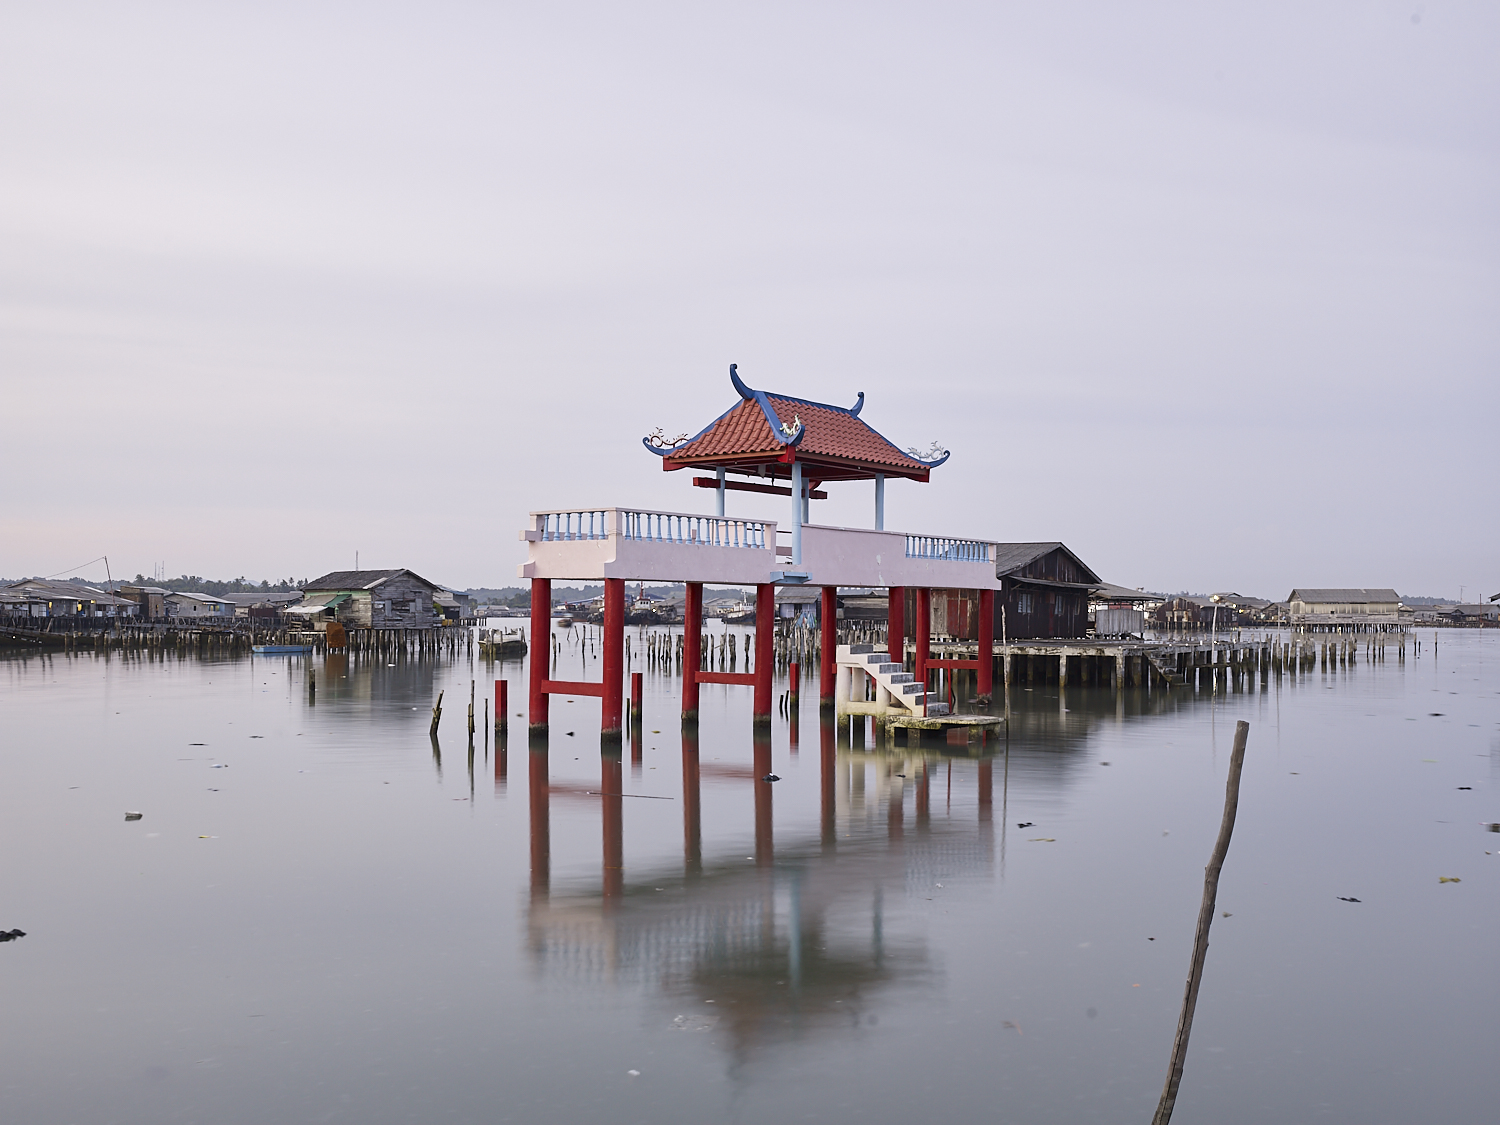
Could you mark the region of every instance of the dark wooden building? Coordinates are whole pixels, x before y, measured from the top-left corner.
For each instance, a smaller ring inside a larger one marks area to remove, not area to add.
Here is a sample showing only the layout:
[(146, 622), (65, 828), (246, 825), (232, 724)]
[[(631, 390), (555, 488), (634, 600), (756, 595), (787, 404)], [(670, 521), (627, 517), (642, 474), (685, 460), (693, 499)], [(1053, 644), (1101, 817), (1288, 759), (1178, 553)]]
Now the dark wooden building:
[[(1085, 637), (1089, 629), (1090, 592), (1106, 585), (1061, 542), (995, 544), (997, 578), (1001, 584), (995, 598), (994, 636), (998, 644), (1003, 636), (1007, 640)], [(960, 589), (933, 589), (931, 593), (931, 636), (937, 640), (972, 641), (978, 639), (979, 591)], [(907, 591), (906, 636), (914, 635), (915, 591)]]
[(995, 637), (1008, 639), (1053, 638), (1085, 637), (1089, 627), (1089, 592), (1103, 585), (1100, 578), (1061, 542), (995, 543), (997, 576), (1001, 587), (995, 598)]

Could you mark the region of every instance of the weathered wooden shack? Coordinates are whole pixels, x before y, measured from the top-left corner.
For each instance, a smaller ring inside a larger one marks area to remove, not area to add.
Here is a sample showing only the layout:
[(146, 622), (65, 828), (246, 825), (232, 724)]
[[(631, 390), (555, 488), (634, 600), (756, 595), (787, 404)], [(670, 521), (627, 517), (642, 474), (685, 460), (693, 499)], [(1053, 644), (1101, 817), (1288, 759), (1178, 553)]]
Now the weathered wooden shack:
[(1087, 634), (1090, 592), (1104, 584), (1098, 575), (1061, 542), (996, 543), (996, 575), (1001, 587), (995, 599), (996, 610), (995, 635), (1010, 639), (1083, 637)]
[(306, 584), (303, 602), (286, 612), (306, 618), (312, 627), (322, 631), (332, 620), (348, 629), (423, 629), (437, 627), (443, 621), (435, 606), (435, 598), (441, 587), (406, 569), (332, 571)]

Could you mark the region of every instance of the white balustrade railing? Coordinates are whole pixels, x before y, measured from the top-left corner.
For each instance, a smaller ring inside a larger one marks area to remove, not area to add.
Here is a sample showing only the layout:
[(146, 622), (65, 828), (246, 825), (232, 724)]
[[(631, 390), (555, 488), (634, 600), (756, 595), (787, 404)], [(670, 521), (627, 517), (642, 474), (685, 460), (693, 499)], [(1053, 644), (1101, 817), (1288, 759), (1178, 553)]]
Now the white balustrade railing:
[(911, 558), (947, 561), (984, 563), (990, 561), (990, 545), (986, 542), (934, 536), (906, 535), (906, 557)]
[(628, 509), (609, 508), (533, 513), (536, 540), (542, 542), (604, 540), (613, 535), (634, 541), (756, 549), (767, 549), (767, 528), (775, 524), (763, 521)]
[(607, 539), (606, 520), (606, 510), (579, 510), (535, 514), (540, 540), (545, 542)]
[(767, 523), (752, 520), (621, 509), (619, 515), (621, 537), (641, 541), (738, 548), (765, 549)]

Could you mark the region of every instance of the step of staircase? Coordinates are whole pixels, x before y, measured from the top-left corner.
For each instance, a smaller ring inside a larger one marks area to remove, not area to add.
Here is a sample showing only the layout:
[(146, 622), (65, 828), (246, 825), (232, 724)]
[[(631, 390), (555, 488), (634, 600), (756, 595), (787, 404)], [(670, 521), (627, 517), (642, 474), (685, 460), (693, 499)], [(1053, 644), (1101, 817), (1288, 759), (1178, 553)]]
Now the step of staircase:
[(905, 671), (902, 663), (893, 661), (889, 652), (877, 649), (873, 644), (838, 646), (836, 657), (838, 663), (847, 666), (852, 665), (867, 673), (888, 692), (892, 700), (918, 715), (935, 713), (934, 708), (947, 706), (934, 695), (926, 692), (925, 685), (917, 683), (913, 674)]

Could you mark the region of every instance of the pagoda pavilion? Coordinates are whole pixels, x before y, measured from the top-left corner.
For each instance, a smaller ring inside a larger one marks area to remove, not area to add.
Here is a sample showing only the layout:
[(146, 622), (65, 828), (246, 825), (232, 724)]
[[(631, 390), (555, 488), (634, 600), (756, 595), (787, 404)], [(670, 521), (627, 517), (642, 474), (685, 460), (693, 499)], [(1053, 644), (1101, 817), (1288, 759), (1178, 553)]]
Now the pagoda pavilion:
[[(775, 585), (818, 585), (822, 604), (821, 703), (844, 710), (928, 712), (927, 671), (935, 666), (977, 668), (980, 694), (991, 692), (994, 594), (997, 584), (993, 543), (885, 530), (884, 483), (891, 478), (925, 482), (950, 454), (935, 447), (925, 455), (898, 447), (861, 419), (865, 395), (848, 408), (750, 388), (732, 364), (728, 373), (739, 400), (696, 434), (667, 440), (659, 430), (642, 441), (667, 472), (694, 469), (693, 486), (716, 490), (714, 516), (615, 507), (532, 513), (532, 526), (523, 531), (529, 556), (519, 575), (532, 581), (532, 636), (543, 637), (550, 631), (551, 581), (557, 579), (605, 582), (602, 684), (550, 680), (545, 658), (531, 661), (530, 724), (533, 731), (546, 730), (550, 694), (599, 695), (603, 700), (602, 729), (606, 739), (622, 736), (624, 657), (625, 582), (684, 582), (683, 720), (695, 723), (702, 683), (752, 685), (756, 725), (771, 723)], [(702, 594), (704, 584), (756, 586), (755, 662), (749, 673), (710, 672), (701, 668)], [(979, 590), (980, 651), (978, 660), (935, 661), (928, 658), (929, 591), (957, 587)], [(889, 654), (837, 651), (835, 593), (839, 586), (884, 587), (889, 593)], [(823, 484), (874, 481), (873, 529), (817, 526), (810, 521), (810, 501), (826, 498)], [(786, 543), (779, 543), (777, 522), (726, 516), (724, 495), (731, 490), (776, 495), (793, 500)], [(915, 669), (905, 671), (905, 588), (916, 590)], [(874, 680), (876, 703), (856, 707), (848, 699), (855, 674)]]

